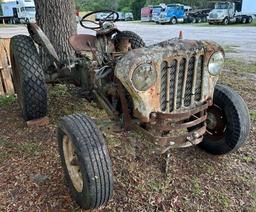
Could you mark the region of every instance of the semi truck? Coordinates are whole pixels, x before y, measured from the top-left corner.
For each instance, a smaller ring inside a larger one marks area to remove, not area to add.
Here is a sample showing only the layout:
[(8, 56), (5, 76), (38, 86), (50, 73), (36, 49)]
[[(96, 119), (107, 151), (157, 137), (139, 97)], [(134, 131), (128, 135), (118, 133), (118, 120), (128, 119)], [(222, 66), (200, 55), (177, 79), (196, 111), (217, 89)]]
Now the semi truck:
[(154, 5), (152, 8), (152, 21), (156, 22), (156, 20), (157, 22), (161, 13), (166, 7), (166, 5), (164, 4), (160, 4), (162, 5)]
[(184, 22), (185, 11), (184, 6), (185, 5), (177, 4), (167, 4), (166, 8), (160, 14), (158, 21), (156, 23), (164, 24), (167, 23), (175, 24), (179, 22)]
[(240, 4), (238, 2), (228, 1), (222, 2), (218, 2), (215, 4), (215, 8), (209, 13), (208, 22), (210, 24), (222, 24), (227, 25), (233, 23), (240, 23), (244, 24), (253, 22), (254, 14), (256, 14), (256, 5), (255, 0), (242, 0), (240, 8), (239, 8), (238, 4)]
[(1, 6), (2, 14), (0, 17), (0, 22), (9, 23), (20, 23), (35, 22), (35, 16), (36, 12), (35, 11), (35, 7), (34, 0), (4, 0), (0, 1)]

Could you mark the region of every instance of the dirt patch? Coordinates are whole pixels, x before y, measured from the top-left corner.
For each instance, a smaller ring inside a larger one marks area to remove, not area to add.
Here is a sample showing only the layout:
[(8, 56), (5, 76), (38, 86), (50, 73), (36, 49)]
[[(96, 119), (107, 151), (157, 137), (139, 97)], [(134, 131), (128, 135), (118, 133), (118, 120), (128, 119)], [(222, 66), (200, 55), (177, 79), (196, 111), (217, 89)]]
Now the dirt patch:
[[(249, 140), (240, 150), (232, 154), (220, 157), (216, 157), (208, 154), (196, 147), (172, 151), (170, 167), (170, 173), (167, 177), (162, 171), (164, 163), (163, 158), (156, 153), (154, 147), (140, 136), (132, 132), (126, 132), (117, 133), (108, 130), (105, 134), (113, 164), (114, 178), (114, 196), (108, 205), (98, 211), (187, 211), (204, 210), (211, 211), (256, 211), (256, 172), (255, 168), (256, 162), (256, 123), (255, 116), (252, 115), (252, 126)], [(59, 117), (77, 112), (87, 113), (96, 120), (104, 120), (108, 118), (105, 112), (97, 108), (95, 103), (90, 103), (78, 98), (64, 86), (57, 86), (49, 89), (49, 115), (51, 122), (49, 126), (35, 129), (26, 128), (20, 116), (20, 110), (16, 100), (12, 99), (2, 103), (0, 109), (0, 211), (33, 211), (40, 210), (61, 211), (79, 211), (78, 207), (71, 199), (66, 188), (60, 163), (56, 139), (56, 127)], [(253, 115), (256, 107), (256, 95), (255, 80), (246, 74), (234, 70), (223, 72), (220, 82), (231, 86), (240, 93), (247, 103)]]

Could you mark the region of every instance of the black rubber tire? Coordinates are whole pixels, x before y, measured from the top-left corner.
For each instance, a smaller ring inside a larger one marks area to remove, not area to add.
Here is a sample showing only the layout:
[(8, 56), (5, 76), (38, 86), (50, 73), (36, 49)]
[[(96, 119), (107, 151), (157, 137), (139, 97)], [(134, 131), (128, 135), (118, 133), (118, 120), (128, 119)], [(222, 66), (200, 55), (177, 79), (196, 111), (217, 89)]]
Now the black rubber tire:
[(196, 20), (197, 23), (201, 23), (202, 21), (201, 17), (198, 17)]
[(177, 24), (177, 18), (173, 17), (170, 21), (170, 24), (175, 25)]
[(12, 66), (13, 74), (13, 82), (18, 98), (22, 111), (23, 117), (25, 121), (37, 119), (44, 117), (47, 113), (47, 90), (46, 88), (44, 74), (40, 58), (35, 45), (33, 41), (29, 36), (23, 35), (18, 35), (11, 38), (10, 45), (11, 62)]
[(215, 88), (213, 103), (223, 110), (226, 121), (226, 129), (222, 138), (213, 139), (209, 134), (204, 136), (203, 142), (198, 145), (208, 152), (217, 155), (226, 154), (234, 151), (241, 147), (245, 142), (249, 134), (250, 130), (250, 118), (249, 111), (246, 104), (239, 94), (227, 86), (221, 85), (217, 85)]
[(145, 47), (145, 43), (141, 37), (135, 33), (131, 31), (123, 31), (118, 33), (114, 36), (113, 40), (115, 44), (116, 48), (120, 42), (123, 38), (128, 38), (132, 48), (133, 49)]
[(250, 15), (247, 19), (246, 23), (252, 23), (253, 19)]
[(227, 17), (223, 20), (222, 24), (223, 22), (223, 25), (228, 25), (229, 23), (229, 19)]
[(246, 24), (247, 20), (246, 17), (242, 17), (241, 23), (244, 24)]
[[(74, 115), (70, 115), (65, 117), (60, 120), (58, 130), (58, 140), (60, 157), (64, 171), (65, 177), (69, 191), (72, 197), (78, 204), (81, 208), (88, 209), (92, 209), (97, 208), (107, 203), (111, 199), (113, 191), (113, 182), (112, 165), (105, 142), (102, 134), (91, 119), (84, 115), (76, 114)], [(67, 135), (73, 144), (76, 152), (84, 184), (82, 192), (78, 192), (74, 186), (71, 179), (66, 166), (63, 149), (63, 139), (64, 135)]]

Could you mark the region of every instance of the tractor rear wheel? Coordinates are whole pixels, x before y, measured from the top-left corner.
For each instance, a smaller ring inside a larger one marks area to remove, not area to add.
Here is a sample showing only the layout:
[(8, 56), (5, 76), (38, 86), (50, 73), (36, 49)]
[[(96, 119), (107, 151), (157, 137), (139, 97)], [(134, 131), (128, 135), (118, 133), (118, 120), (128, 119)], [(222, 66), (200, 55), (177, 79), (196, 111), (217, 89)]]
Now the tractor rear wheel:
[(119, 49), (118, 46), (120, 43), (122, 39), (127, 38), (128, 38), (131, 45), (131, 49), (135, 49), (145, 47), (145, 43), (141, 37), (137, 34), (131, 31), (123, 31), (118, 33), (114, 36), (113, 40), (115, 45), (117, 49)]
[(13, 73), (13, 82), (15, 90), (18, 96), (18, 100), (21, 108), (24, 120), (27, 121), (41, 118), (47, 115), (47, 90), (46, 88), (44, 74), (40, 58), (35, 45), (33, 41), (29, 36), (23, 35), (18, 35), (11, 38), (10, 47), (11, 62)]

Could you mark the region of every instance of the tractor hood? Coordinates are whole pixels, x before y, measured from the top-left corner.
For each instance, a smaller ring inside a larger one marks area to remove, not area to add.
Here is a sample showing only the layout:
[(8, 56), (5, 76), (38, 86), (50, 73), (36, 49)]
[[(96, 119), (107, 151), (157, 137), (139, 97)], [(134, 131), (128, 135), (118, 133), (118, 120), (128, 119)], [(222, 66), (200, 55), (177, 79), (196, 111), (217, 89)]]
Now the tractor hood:
[(212, 98), (214, 89), (218, 76), (209, 74), (208, 69), (208, 64), (209, 60), (214, 53), (219, 52), (224, 56), (224, 52), (221, 46), (213, 42), (207, 41), (184, 40), (176, 39), (173, 39), (143, 48), (133, 50), (129, 52), (120, 59), (116, 66), (115, 75), (119, 79), (130, 94), (133, 100), (134, 116), (144, 122), (150, 122), (150, 115), (152, 112), (173, 113), (180, 113), (194, 108)]

